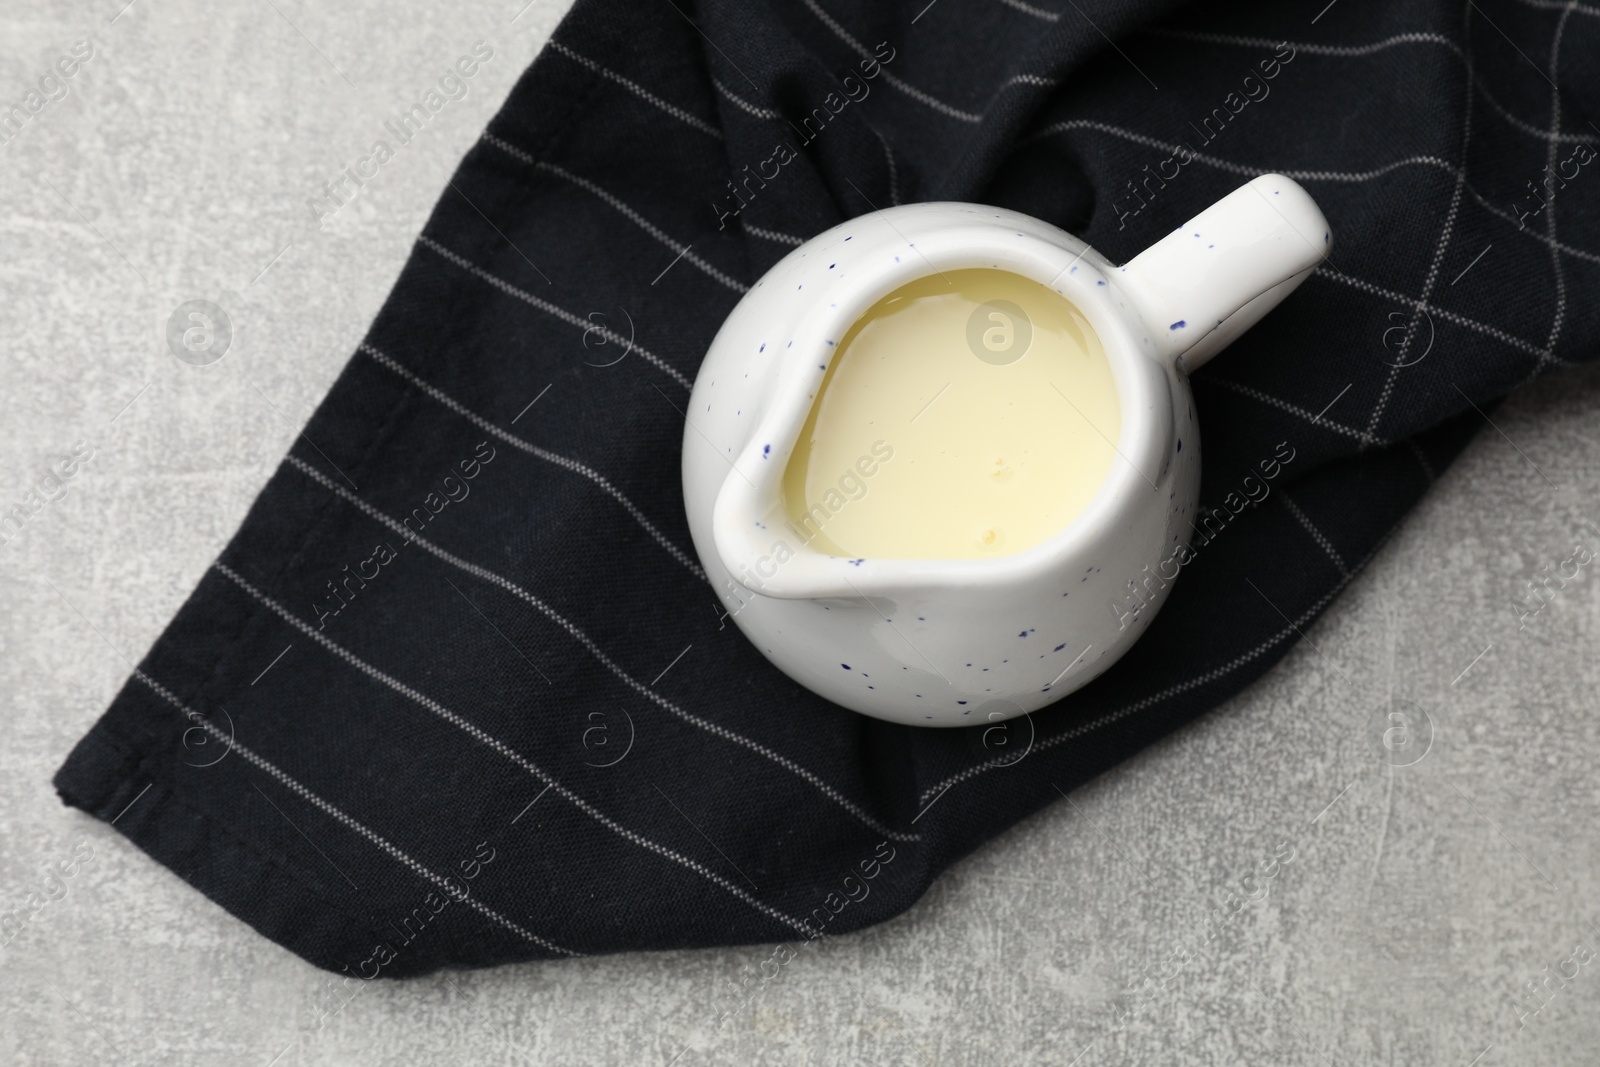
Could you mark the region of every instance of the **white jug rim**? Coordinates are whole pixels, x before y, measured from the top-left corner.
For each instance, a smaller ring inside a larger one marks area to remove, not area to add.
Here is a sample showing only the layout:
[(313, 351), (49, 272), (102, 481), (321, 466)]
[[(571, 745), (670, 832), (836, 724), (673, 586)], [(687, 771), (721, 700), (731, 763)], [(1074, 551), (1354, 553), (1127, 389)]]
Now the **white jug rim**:
[[(937, 588), (986, 588), (1048, 574), (1114, 531), (1141, 493), (1159, 492), (1167, 465), (1172, 412), (1167, 366), (1134, 307), (1117, 285), (1117, 269), (1081, 240), (1037, 219), (1004, 209), (957, 203), (930, 203), (888, 209), (833, 228), (789, 255), (758, 284), (772, 304), (790, 309), (769, 343), (783, 345), (786, 358), (772, 389), (773, 398), (722, 485), (713, 512), (714, 542), (727, 570), (753, 592), (786, 599), (855, 598)], [(1098, 335), (1113, 376), (1121, 412), (1115, 460), (1090, 503), (1044, 542), (1011, 554), (979, 559), (876, 558), (850, 559), (824, 554), (781, 530), (783, 473), (839, 342), (851, 326), (881, 298), (917, 278), (970, 267), (1009, 271), (1051, 287), (1080, 311)]]

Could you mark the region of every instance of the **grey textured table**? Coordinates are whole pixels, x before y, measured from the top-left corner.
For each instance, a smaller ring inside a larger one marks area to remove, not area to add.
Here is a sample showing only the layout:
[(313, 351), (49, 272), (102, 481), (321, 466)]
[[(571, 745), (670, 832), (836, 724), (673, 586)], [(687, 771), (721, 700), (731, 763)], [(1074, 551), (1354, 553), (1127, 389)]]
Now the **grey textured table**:
[[(0, 910), (23, 909), (0, 954), (0, 1059), (7, 1063), (782, 1063), (1593, 1064), (1600, 1004), (1600, 855), (1590, 839), (1600, 808), (1600, 725), (1593, 714), (1600, 585), (1588, 565), (1535, 617), (1515, 614), (1528, 580), (1600, 541), (1582, 526), (1600, 480), (1600, 373), (1565, 374), (1514, 396), (1391, 542), (1282, 665), (1240, 698), (964, 861), (906, 916), (868, 933), (812, 947), (760, 996), (743, 1002), (739, 977), (767, 956), (767, 948), (613, 957), (369, 984), (350, 1002), (330, 998), (329, 978), (256, 935), (99, 823), (60, 807), (48, 779), (226, 542), (378, 308), (446, 178), (564, 12), (560, 1), (427, 5), (361, 0), (339, 17), (297, 0), (215, 4), (106, 0), (0, 13), (0, 103), (19, 102), (80, 39), (94, 52), (0, 149), (4, 362), (0, 377), (0, 511), (19, 503), (80, 440), (94, 456), (0, 553), (0, 684), (7, 724), (0, 755)], [(495, 50), (478, 75), (335, 213), (324, 186), (365, 157), (391, 121), (480, 39)], [(167, 318), (188, 299), (211, 299), (228, 309), (235, 333), (220, 363), (190, 367), (167, 351)], [(75, 873), (55, 883), (44, 872), (61, 860)], [(58, 897), (31, 911), (29, 893)]]

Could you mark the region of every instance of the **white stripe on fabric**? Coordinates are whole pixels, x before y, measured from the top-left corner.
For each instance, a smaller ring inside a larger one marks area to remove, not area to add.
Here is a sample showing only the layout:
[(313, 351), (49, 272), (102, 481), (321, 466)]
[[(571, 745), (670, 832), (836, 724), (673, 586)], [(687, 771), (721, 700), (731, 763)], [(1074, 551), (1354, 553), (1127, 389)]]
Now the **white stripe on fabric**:
[(471, 722), (429, 697), (373, 666), (327, 637), (251, 584), (220, 560), (212, 566), (251, 596), (288, 623), (320, 644), (339, 659), (460, 729), (474, 739), (546, 784), (549, 788), (594, 820), (630, 842), (681, 865), (717, 885), (757, 910), (803, 933), (808, 929), (804, 924), (767, 904), (697, 862), (624, 827), (568, 789), (536, 764)]
[(287, 460), (304, 474), (335, 493), (371, 518), (396, 531), (438, 558), (523, 600), (564, 630), (624, 684), (680, 720), (763, 756), (806, 782), (875, 832), (899, 841), (912, 842), (920, 840), (920, 835), (891, 830), (816, 775), (785, 756), (726, 727), (690, 713), (631, 676), (618, 664), (583, 630), (530, 591), (510, 579), (451, 553), (410, 530), (400, 522), (292, 455)]
[(1004, 5), (1044, 21), (1053, 22), (1059, 21), (1061, 14), (1031, 6), (1021, 0), (1000, 0)]
[(803, 244), (804, 240), (799, 237), (755, 226), (745, 221), (741, 217), (740, 224), (745, 231), (753, 236), (778, 243), (795, 246)]
[(749, 287), (719, 270), (697, 255), (684, 250), (685, 243), (677, 241), (613, 194), (594, 183), (553, 164), (538, 160), (530, 153), (492, 134), (484, 133), (481, 139), (516, 159), (540, 171), (557, 176), (597, 196), (653, 237), (712, 278), (736, 292), (745, 293)]
[(898, 182), (898, 169), (892, 149), (887, 140), (875, 128), (868, 126), (880, 141), (884, 149), (888, 167), (891, 205), (897, 206), (901, 203)]
[[(184, 705), (171, 691), (140, 670), (134, 669), (134, 676), (204, 729), (210, 735), (251, 764), (274, 778), (287, 788), (370, 842), (422, 878), (445, 889), (447, 880), (429, 869), (383, 837), (314, 792), (219, 728), (206, 717)], [(562, 947), (535, 934), (469, 896), (460, 899), (491, 920), (529, 941), (560, 955), (580, 958), (586, 954)]]
[[(967, 123), (979, 123), (983, 116), (958, 109), (903, 81), (885, 69), (880, 69), (880, 75), (886, 82), (912, 98), (938, 112)], [(814, 0), (803, 0), (807, 7), (837, 36), (851, 47), (862, 58), (876, 59), (875, 54), (867, 49), (853, 37)]]
[(1101, 121), (1086, 119), (1072, 119), (1054, 123), (1024, 138), (1023, 144), (1075, 129), (1088, 129), (1170, 152), (1186, 151), (1192, 160), (1226, 171), (1250, 177), (1277, 172), (1297, 179), (1351, 182), (1358, 183), (1367, 181), (1408, 165), (1430, 163), (1452, 171), (1455, 165), (1437, 157), (1429, 156), (1410, 157), (1367, 172), (1292, 172), (1275, 168), (1256, 168), (1197, 152), (1187, 146), (1165, 141)]
[(733, 92), (717, 79), (713, 79), (713, 84), (719, 93), (741, 110), (757, 118), (768, 120), (780, 121), (784, 118), (781, 113), (773, 109), (763, 108), (746, 101)]
[[(512, 284), (487, 271), (423, 234), (418, 239), (418, 243), (458, 266), (493, 285), (502, 291), (572, 325), (594, 331), (620, 347), (628, 347), (630, 340), (560, 307)], [(684, 375), (635, 341), (631, 343), (633, 351), (671, 377), (686, 389), (691, 389), (692, 383)]]
[(701, 581), (710, 580), (696, 561), (676, 545), (646, 517), (643, 511), (601, 474), (583, 463), (532, 444), (502, 429), (410, 371), (398, 362), (369, 344), (363, 343), (358, 349), (444, 406), (508, 444), (524, 452), (587, 478), (620, 503), (649, 535)]
[(657, 96), (637, 83), (556, 41), (550, 40), (549, 46), (560, 54), (585, 67), (623, 86), (635, 95), (681, 121), (720, 140), (724, 137), (720, 130), (685, 109), (672, 104)]
[(1408, 437), (1405, 442), (1410, 448), (1424, 472), (1430, 485), (1435, 482), (1437, 477), (1432, 464), (1423, 449)]
[(1294, 517), (1328, 556), (1343, 576), (1348, 576), (1349, 572), (1344, 562), (1332, 543), (1285, 491), (1280, 489), (1279, 494), (1285, 505)]
[(1572, 12), (1600, 18), (1600, 7), (1592, 7), (1579, 3), (1570, 5), (1563, 0), (1516, 0), (1520, 3), (1532, 8), (1544, 10), (1560, 10), (1571, 7)]
[(1237, 383), (1209, 374), (1203, 379), (1206, 383), (1220, 386), (1250, 397), (1298, 416), (1313, 424), (1342, 434), (1358, 441), (1367, 441), (1369, 437), (1360, 431), (1335, 422), (1325, 417), (1319, 418), (1307, 409), (1280, 399), (1255, 388)]

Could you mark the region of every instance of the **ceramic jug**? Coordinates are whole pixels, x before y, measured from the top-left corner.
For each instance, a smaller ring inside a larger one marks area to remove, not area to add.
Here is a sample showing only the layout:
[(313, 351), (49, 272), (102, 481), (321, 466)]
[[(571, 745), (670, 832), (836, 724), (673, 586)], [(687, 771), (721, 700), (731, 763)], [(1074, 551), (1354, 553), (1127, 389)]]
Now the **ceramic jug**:
[[(928, 203), (891, 208), (852, 219), (814, 237), (781, 260), (742, 298), (715, 337), (694, 383), (682, 448), (685, 504), (693, 542), (725, 614), (767, 658), (803, 686), (857, 713), (913, 725), (960, 728), (1037, 710), (1084, 685), (1114, 664), (1142, 634), (1176, 582), (1175, 550), (1191, 541), (1200, 479), (1200, 441), (1188, 375), (1290, 294), (1331, 249), (1329, 225), (1309, 195), (1289, 178), (1270, 173), (1248, 182), (1119, 268), (1075, 236), (1021, 213), (968, 203)], [(886, 295), (922, 276), (962, 268), (994, 268), (1035, 280), (1065, 297), (1098, 333), (1122, 409), (1114, 463), (1087, 507), (1044, 542), (1012, 554), (979, 559), (843, 558), (812, 548), (783, 521), (782, 476), (841, 339), (864, 313)]]

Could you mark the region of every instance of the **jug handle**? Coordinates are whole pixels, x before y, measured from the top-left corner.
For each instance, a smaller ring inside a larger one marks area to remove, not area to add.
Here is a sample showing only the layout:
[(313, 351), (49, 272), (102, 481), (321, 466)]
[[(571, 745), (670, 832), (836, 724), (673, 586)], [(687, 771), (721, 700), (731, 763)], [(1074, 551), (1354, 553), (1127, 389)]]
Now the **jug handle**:
[(1259, 320), (1300, 284), (1331, 250), (1331, 231), (1321, 210), (1300, 185), (1281, 174), (1265, 174), (1235, 190), (1138, 255), (1112, 275), (1137, 308), (1159, 353), (1189, 374)]

